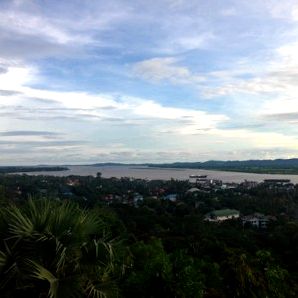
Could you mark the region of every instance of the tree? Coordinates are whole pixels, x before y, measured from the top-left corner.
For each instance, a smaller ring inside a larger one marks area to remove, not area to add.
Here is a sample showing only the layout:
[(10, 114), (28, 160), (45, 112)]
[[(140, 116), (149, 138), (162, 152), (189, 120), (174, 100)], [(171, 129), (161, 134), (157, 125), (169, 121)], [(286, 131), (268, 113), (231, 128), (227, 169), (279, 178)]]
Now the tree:
[(174, 297), (189, 298), (187, 297), (199, 298), (203, 297), (204, 289), (204, 276), (201, 271), (202, 263), (199, 259), (195, 259), (187, 255), (185, 251), (180, 250), (172, 254), (173, 273), (174, 277), (172, 282), (174, 291), (173, 296)]
[(31, 200), (23, 207), (11, 206), (1, 210), (1, 224), (0, 263), (0, 297), (40, 297), (40, 295), (47, 295), (54, 298), (59, 297), (79, 297), (83, 296), (98, 297), (115, 297), (117, 293), (116, 279), (124, 269), (124, 253), (120, 254), (121, 245), (111, 235), (108, 228), (102, 220), (95, 212), (82, 210), (77, 205), (67, 202), (59, 202), (51, 200)]
[(259, 273), (253, 268), (251, 260), (249, 256), (242, 251), (238, 251), (231, 250), (230, 255), (227, 259), (223, 264), (224, 273), (225, 279), (224, 281), (226, 285), (229, 296), (234, 297), (260, 297), (263, 295), (259, 295), (260, 283)]
[(277, 264), (276, 264), (274, 259), (269, 251), (261, 250), (256, 253), (257, 259), (257, 263), (263, 273), (266, 286), (266, 290), (269, 295), (269, 297), (276, 298), (295, 297), (295, 293), (293, 296), (289, 287), (287, 287), (288, 283), (288, 275), (289, 277), (288, 271), (282, 268)]
[(124, 292), (126, 297), (171, 297), (171, 287), (172, 269), (170, 259), (164, 250), (161, 240), (157, 239), (153, 239), (146, 244), (142, 241), (135, 243), (131, 248), (134, 260), (134, 266), (124, 283)]

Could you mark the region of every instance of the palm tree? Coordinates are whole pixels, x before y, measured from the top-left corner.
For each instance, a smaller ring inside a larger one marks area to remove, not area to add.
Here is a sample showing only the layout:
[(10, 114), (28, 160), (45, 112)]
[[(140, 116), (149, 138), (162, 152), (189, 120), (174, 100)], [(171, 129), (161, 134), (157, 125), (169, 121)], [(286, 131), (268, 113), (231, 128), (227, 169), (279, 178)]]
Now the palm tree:
[(119, 296), (115, 280), (124, 269), (123, 261), (125, 254), (121, 253), (121, 241), (112, 237), (107, 226), (102, 219), (96, 212), (83, 210), (73, 203), (56, 201), (47, 199), (43, 200), (36, 200), (30, 199), (23, 207), (11, 206), (1, 209), (0, 218), (0, 297), (63, 297), (98, 297), (102, 298)]

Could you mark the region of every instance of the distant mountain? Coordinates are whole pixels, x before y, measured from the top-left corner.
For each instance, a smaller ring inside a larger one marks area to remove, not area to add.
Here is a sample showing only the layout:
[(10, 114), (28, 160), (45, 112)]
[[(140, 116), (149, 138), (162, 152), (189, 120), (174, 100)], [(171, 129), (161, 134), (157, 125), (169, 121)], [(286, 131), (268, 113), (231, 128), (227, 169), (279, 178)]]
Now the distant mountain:
[(264, 160), (228, 161), (224, 161), (212, 160), (204, 162), (180, 162), (160, 164), (147, 164), (151, 167), (174, 168), (180, 168), (199, 169), (232, 171), (243, 172), (262, 173), (285, 174), (298, 174), (298, 158), (291, 159), (282, 159), (268, 160)]
[(298, 158), (293, 158), (295, 159), (286, 159), (264, 160), (252, 160), (238, 161), (240, 160), (232, 161), (228, 161), (212, 160), (204, 162), (179, 162), (163, 164), (148, 164), (151, 166), (174, 166), (183, 167), (187, 166), (188, 167), (190, 166), (195, 168), (197, 167), (201, 168), (202, 167), (236, 167), (240, 166), (243, 167), (250, 166), (248, 167), (255, 166), (262, 166), (285, 167), (294, 167), (292, 166), (298, 167)]

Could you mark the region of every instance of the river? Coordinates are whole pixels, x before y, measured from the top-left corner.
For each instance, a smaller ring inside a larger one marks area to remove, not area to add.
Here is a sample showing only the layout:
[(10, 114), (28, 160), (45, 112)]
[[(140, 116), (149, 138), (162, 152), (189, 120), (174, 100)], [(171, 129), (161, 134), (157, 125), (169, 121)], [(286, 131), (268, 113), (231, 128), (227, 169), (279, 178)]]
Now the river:
[(263, 174), (259, 174), (238, 172), (233, 172), (210, 170), (182, 169), (151, 168), (142, 166), (66, 166), (70, 169), (68, 171), (38, 172), (28, 172), (27, 175), (43, 175), (60, 176), (77, 175), (86, 176), (90, 175), (95, 176), (98, 172), (102, 172), (102, 176), (107, 178), (114, 177), (120, 178), (123, 177), (129, 177), (153, 180), (155, 179), (168, 180), (172, 179), (184, 180), (188, 179), (190, 175), (208, 175), (208, 179), (216, 179), (221, 180), (224, 182), (234, 182), (239, 183), (245, 180), (252, 181), (261, 182), (265, 179), (289, 179), (296, 184), (298, 183), (298, 175)]

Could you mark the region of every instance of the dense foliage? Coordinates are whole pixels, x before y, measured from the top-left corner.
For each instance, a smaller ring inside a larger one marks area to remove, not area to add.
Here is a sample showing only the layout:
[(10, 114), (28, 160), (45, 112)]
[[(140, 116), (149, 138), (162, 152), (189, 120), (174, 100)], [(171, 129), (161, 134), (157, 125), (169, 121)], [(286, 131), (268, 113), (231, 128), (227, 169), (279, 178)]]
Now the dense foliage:
[[(297, 220), (298, 200), (298, 188), (285, 189), (279, 187), (273, 188), (262, 184), (248, 190), (240, 185), (234, 189), (200, 192), (187, 192), (191, 186), (188, 181), (150, 181), (126, 179), (103, 179), (100, 174), (96, 177), (59, 177), (7, 175), (0, 176), (0, 297), (186, 297), (298, 297), (298, 224)], [(220, 208), (234, 208), (245, 214), (260, 212), (274, 216), (276, 220), (265, 229), (244, 226), (238, 219), (217, 223), (204, 221), (204, 213)], [(177, 194), (177, 201), (164, 200), (167, 194)], [(135, 203), (132, 198), (137, 194), (144, 198)]]
[(119, 249), (119, 243), (111, 234), (106, 224), (95, 210), (89, 211), (83, 210), (74, 204), (67, 202), (57, 202), (53, 200), (30, 200), (21, 206), (12, 205), (1, 209), (1, 242), (0, 249), (1, 291), (5, 297), (37, 297), (46, 293), (51, 297), (80, 297), (84, 296), (105, 297), (115, 296), (117, 292), (115, 277), (121, 273), (126, 264), (122, 258), (123, 254)]

